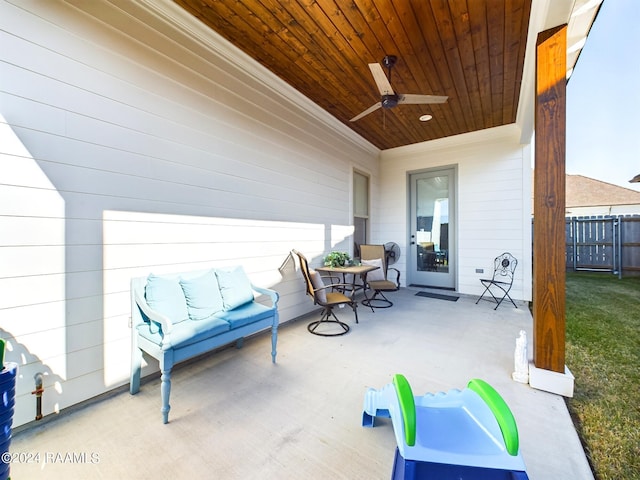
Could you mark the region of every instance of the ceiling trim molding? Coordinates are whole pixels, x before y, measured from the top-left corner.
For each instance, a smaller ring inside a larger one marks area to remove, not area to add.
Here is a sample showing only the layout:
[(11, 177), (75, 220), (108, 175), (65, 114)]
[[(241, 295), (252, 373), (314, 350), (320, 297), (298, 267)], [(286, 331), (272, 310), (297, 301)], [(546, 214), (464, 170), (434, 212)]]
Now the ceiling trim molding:
[(521, 134), (520, 128), (516, 123), (496, 127), (464, 133), (460, 134), (420, 143), (388, 149), (381, 152), (381, 159), (387, 160), (392, 158), (394, 159), (417, 156), (421, 154), (430, 153), (447, 149), (451, 149), (466, 148), (472, 146), (477, 146), (483, 144), (493, 144), (505, 140), (517, 142)]
[(271, 72), (220, 35), (202, 23), (172, 1), (166, 0), (139, 0), (139, 4), (144, 6), (146, 10), (171, 28), (181, 32), (198, 43), (217, 57), (239, 69), (273, 93), (277, 97), (299, 109), (334, 132), (372, 155), (379, 155), (380, 149), (350, 129), (312, 101)]

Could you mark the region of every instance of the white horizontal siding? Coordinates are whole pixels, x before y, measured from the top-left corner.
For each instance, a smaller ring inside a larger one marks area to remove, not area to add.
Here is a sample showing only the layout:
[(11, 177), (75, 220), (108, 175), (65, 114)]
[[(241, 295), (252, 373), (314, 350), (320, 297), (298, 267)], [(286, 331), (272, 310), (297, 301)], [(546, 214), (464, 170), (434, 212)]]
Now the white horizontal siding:
[(234, 50), (212, 37), (206, 42), (175, 29), (136, 1), (118, 6), (107, 2), (28, 2), (0, 0), (0, 301), (0, 336), (9, 340), (8, 360), (19, 361), (21, 370), (14, 426), (34, 419), (33, 375), (45, 372), (44, 414), (52, 413), (129, 381), (129, 280), (135, 276), (241, 263), (255, 284), (276, 289), (281, 295), (280, 314), (283, 321), (310, 311), (299, 273), (287, 256), (292, 247), (303, 251), (315, 265), (332, 248), (351, 250), (351, 185), (353, 168), (372, 174), (372, 185), (377, 185), (377, 150), (316, 112), (315, 107), (287, 101), (285, 84), (275, 92), (264, 79), (276, 81), (254, 64), (249, 75), (224, 57)]
[[(519, 144), (519, 132), (515, 126), (507, 126), (405, 148), (385, 151), (381, 156), (381, 177), (385, 179), (381, 196), (380, 223), (379, 228), (386, 236), (379, 241), (396, 241), (405, 253), (396, 266), (401, 269), (403, 278), (406, 278), (406, 266), (408, 190), (407, 176), (410, 172), (452, 165), (457, 165), (457, 237), (458, 251), (456, 272), (458, 293), (478, 295), (482, 292), (479, 278), (484, 278), (493, 271), (493, 258), (505, 251), (509, 251), (520, 260), (512, 293), (513, 298), (531, 300), (531, 271), (530, 267), (531, 249), (530, 222), (530, 192), (527, 186), (530, 179), (530, 147)], [(483, 274), (475, 273), (476, 268), (485, 269)]]

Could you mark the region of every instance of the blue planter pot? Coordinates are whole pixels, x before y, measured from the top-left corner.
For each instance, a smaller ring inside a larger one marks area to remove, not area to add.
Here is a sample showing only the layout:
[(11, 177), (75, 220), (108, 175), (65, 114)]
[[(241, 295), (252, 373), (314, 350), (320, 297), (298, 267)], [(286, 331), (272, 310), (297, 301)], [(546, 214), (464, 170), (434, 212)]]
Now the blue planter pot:
[(6, 362), (4, 368), (0, 373), (0, 480), (5, 480), (9, 478), (10, 468), (10, 463), (6, 461), (5, 454), (9, 452), (9, 447), (11, 439), (11, 430), (14, 410), (15, 398), (15, 388), (18, 366), (16, 363)]

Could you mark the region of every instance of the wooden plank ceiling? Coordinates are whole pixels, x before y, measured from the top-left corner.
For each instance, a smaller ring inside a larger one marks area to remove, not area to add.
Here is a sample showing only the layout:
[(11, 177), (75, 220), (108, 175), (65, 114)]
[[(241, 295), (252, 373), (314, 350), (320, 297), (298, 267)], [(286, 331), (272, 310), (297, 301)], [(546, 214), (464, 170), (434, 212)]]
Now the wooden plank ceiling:
[[(529, 0), (174, 0), (182, 7), (381, 150), (512, 123), (516, 119), (531, 5)], [(391, 73), (391, 84), (395, 93), (445, 95), (450, 98), (442, 105), (399, 105), (391, 109), (379, 109), (355, 122), (349, 120), (381, 100), (380, 94), (368, 67), (368, 63), (380, 63), (386, 54), (395, 55), (399, 58)], [(419, 116), (430, 113), (434, 119), (420, 123)]]

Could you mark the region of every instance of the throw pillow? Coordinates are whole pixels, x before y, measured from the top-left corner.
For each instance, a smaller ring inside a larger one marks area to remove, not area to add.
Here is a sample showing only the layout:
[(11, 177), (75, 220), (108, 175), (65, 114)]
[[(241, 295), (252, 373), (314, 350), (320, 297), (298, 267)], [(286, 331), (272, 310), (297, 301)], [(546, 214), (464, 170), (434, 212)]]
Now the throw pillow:
[(322, 280), (321, 275), (316, 271), (310, 268), (309, 272), (311, 280), (314, 290), (320, 289), (315, 294), (318, 301), (324, 303), (327, 301), (326, 292), (324, 281)]
[(241, 266), (228, 269), (216, 269), (216, 274), (223, 300), (224, 310), (231, 310), (254, 300), (253, 290), (250, 281)]
[[(164, 277), (151, 274), (147, 278), (145, 290), (145, 297), (148, 305), (154, 310), (169, 318), (172, 323), (178, 323), (189, 318), (186, 301), (183, 291), (177, 278)], [(159, 331), (155, 322), (151, 322), (150, 327), (153, 334)]]
[(193, 278), (181, 279), (180, 284), (184, 292), (189, 316), (193, 320), (203, 320), (218, 312), (223, 310), (223, 300), (218, 285), (218, 281), (213, 269), (203, 275)]
[(385, 276), (382, 263), (382, 259), (378, 259), (368, 260), (363, 260), (360, 262), (364, 265), (375, 266), (380, 268), (371, 271), (367, 273), (367, 281), (381, 281), (385, 280)]

